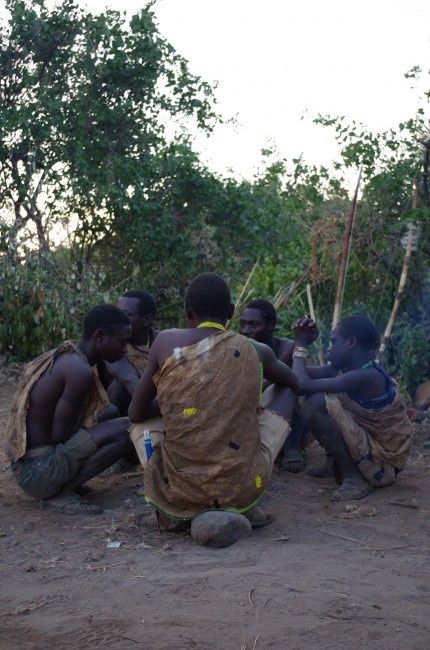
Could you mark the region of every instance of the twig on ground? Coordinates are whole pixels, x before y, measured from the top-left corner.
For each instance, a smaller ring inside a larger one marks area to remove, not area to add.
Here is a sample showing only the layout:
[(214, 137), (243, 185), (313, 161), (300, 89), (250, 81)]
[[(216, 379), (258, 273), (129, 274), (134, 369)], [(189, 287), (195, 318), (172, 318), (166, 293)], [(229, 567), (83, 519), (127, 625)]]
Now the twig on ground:
[(249, 591), (248, 595), (248, 599), (252, 607), (256, 607), (255, 606), (252, 600), (252, 595), (255, 590), (255, 588), (253, 588)]
[(272, 598), (276, 597), (281, 594), (286, 590), (290, 592), (304, 593), (303, 590), (292, 587), (287, 585), (280, 591), (272, 594), (265, 599), (262, 605), (263, 610), (266, 605)]
[(120, 634), (121, 638), (123, 638), (127, 640), (133, 641), (133, 642), (141, 645), (142, 644), (142, 640), (138, 640), (132, 637), (122, 634)]
[(388, 505), (391, 505), (405, 508), (416, 509), (419, 507), (417, 503), (418, 502), (412, 501), (410, 502), (387, 502)]
[(369, 548), (371, 548), (367, 541), (360, 540), (356, 538), (351, 537), (327, 531), (322, 531), (318, 529), (314, 529), (321, 534), (334, 536), (345, 540), (354, 542), (365, 546)]

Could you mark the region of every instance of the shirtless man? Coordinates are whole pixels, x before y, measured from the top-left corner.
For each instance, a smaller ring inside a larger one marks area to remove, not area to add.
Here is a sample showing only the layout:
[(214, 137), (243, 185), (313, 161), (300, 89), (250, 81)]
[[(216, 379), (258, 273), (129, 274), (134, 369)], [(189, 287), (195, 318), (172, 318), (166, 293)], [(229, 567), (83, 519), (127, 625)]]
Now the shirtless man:
[(6, 449), (12, 463), (11, 468), (18, 485), (30, 496), (41, 501), (41, 506), (67, 514), (98, 513), (101, 509), (80, 499), (76, 491), (88, 480), (97, 475), (127, 453), (131, 446), (128, 432), (129, 418), (119, 418), (103, 421), (107, 416), (106, 407), (111, 410), (106, 394), (94, 370), (95, 365), (102, 360), (112, 363), (124, 356), (131, 329), (130, 321), (122, 311), (112, 305), (99, 305), (90, 310), (84, 319), (82, 336), (76, 344), (65, 342), (56, 349), (45, 353), (27, 365), (23, 373), (13, 402), (6, 435)]
[(286, 363), (292, 363), (292, 355), (294, 348), (294, 341), (287, 338), (278, 337), (274, 334), (277, 324), (277, 316), (275, 308), (272, 303), (265, 299), (256, 299), (247, 304), (240, 317), (240, 334), (261, 342), (271, 347), (276, 357)]
[[(292, 363), (292, 355), (294, 348), (294, 340), (283, 338), (274, 335), (277, 323), (277, 316), (275, 308), (272, 303), (265, 299), (256, 299), (247, 304), (240, 317), (240, 333), (252, 339), (268, 345), (273, 351), (276, 357), (291, 367)], [(295, 473), (305, 470), (306, 463), (302, 448), (308, 429), (296, 403), (293, 414), (291, 425), (291, 431), (276, 461), (280, 469)]]
[[(131, 332), (126, 354), (122, 359), (112, 364), (107, 363), (101, 364), (98, 369), (102, 382), (107, 389), (110, 402), (117, 406), (121, 415), (126, 416), (131, 399), (140, 377), (147, 365), (150, 348), (158, 333), (154, 326), (154, 320), (156, 313), (156, 304), (152, 295), (142, 290), (129, 290), (120, 297), (116, 306), (123, 311), (130, 320)], [(112, 378), (119, 373), (125, 379), (122, 383)]]
[(343, 319), (333, 331), (327, 358), (331, 365), (316, 367), (306, 366), (307, 348), (316, 339), (315, 324), (306, 317), (297, 322), (294, 329), (296, 346), (293, 355), (293, 369), (300, 381), (300, 392), (307, 397), (302, 409), (309, 422), (312, 433), (333, 460), (338, 472), (341, 485), (332, 494), (332, 501), (361, 499), (375, 489), (391, 484), (403, 468), (407, 458), (413, 435), (412, 426), (407, 416), (405, 406), (399, 395), (396, 383), (373, 358), (378, 346), (378, 333), (372, 322), (365, 316), (355, 315)]
[[(148, 364), (131, 401), (129, 415), (132, 422), (144, 424), (132, 428), (132, 440), (139, 428), (147, 429), (152, 435), (154, 445), (152, 457), (144, 465), (144, 483), (146, 499), (169, 519), (189, 520), (207, 509), (226, 509), (249, 513), (251, 524), (255, 526), (266, 525), (272, 518), (253, 506), (263, 493), (275, 459), (290, 429), (289, 423), (295, 399), (291, 390), (298, 391), (298, 383), (294, 374), (285, 364), (278, 361), (270, 347), (251, 341), (235, 332), (225, 330), (225, 324), (234, 311), (228, 286), (217, 274), (206, 273), (193, 278), (185, 292), (185, 309), (190, 328), (165, 330), (160, 333), (152, 346)], [(262, 375), (272, 384), (265, 408), (259, 407)], [(153, 401), (157, 396), (163, 420), (146, 421), (154, 416)]]

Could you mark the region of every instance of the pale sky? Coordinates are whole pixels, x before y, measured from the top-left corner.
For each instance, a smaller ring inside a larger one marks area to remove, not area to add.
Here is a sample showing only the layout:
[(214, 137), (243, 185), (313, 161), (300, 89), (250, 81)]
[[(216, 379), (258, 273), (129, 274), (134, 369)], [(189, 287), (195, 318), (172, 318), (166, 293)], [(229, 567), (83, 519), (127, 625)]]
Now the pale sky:
[[(365, 123), (373, 129), (386, 129), (413, 115), (417, 101), (402, 74), (416, 64), (428, 69), (430, 62), (430, 0), (263, 0), (157, 0), (155, 9), (160, 31), (190, 63), (191, 70), (209, 81), (217, 80), (219, 108), (226, 117), (237, 116), (237, 125), (219, 126), (210, 138), (197, 137), (195, 144), (203, 159), (214, 169), (223, 172), (231, 168), (235, 175), (250, 177), (261, 162), (260, 149), (272, 141), (281, 156), (294, 157), (302, 153), (308, 162), (328, 164), (338, 151), (333, 138), (327, 130), (311, 125), (311, 117), (319, 113), (341, 114)], [(107, 6), (133, 13), (145, 4), (140, 0), (81, 0), (91, 10), (100, 10)]]

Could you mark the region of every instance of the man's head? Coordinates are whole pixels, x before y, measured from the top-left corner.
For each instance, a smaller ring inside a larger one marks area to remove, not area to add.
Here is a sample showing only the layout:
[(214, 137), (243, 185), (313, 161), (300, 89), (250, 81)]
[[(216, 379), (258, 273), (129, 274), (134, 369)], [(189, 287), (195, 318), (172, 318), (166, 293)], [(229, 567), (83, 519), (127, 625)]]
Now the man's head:
[(82, 340), (85, 342), (91, 342), (93, 346), (94, 352), (96, 357), (110, 362), (114, 362), (120, 359), (125, 353), (127, 343), (130, 337), (131, 327), (129, 318), (119, 309), (113, 305), (107, 304), (102, 304), (94, 307), (85, 315), (83, 325)]
[(277, 317), (275, 308), (268, 300), (262, 299), (256, 299), (247, 304), (240, 317), (240, 334), (261, 342), (267, 342), (273, 334), (277, 321)]
[(377, 349), (379, 341), (379, 335), (375, 326), (367, 316), (358, 315), (354, 315), (342, 319), (332, 333), (327, 358), (331, 363), (334, 368), (341, 369), (347, 366), (355, 354), (367, 354), (372, 356)]
[(229, 288), (223, 278), (216, 274), (212, 273), (204, 273), (193, 278), (186, 289), (184, 302), (187, 318), (191, 325), (195, 326), (204, 321), (215, 321), (224, 324), (234, 314), (234, 306), (231, 302), (231, 296)]
[(152, 295), (145, 291), (139, 290), (131, 290), (126, 292), (119, 299), (116, 306), (123, 311), (129, 319), (132, 327), (132, 332), (130, 338), (132, 342), (137, 341), (144, 335), (153, 324), (156, 313), (156, 304)]

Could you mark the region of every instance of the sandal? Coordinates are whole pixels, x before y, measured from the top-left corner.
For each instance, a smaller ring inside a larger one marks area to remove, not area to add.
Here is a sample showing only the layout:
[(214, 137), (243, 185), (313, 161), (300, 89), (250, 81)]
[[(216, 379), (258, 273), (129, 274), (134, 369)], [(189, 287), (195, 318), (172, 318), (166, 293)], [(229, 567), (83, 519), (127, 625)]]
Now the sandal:
[(103, 513), (103, 509), (97, 505), (89, 503), (80, 499), (71, 499), (62, 503), (54, 498), (52, 499), (41, 500), (38, 506), (42, 509), (66, 515), (94, 515)]
[(286, 449), (284, 452), (279, 464), (279, 469), (283, 471), (287, 471), (291, 473), (298, 473), (303, 471), (306, 467), (306, 461), (305, 456), (300, 450), (290, 449)]
[(331, 501), (336, 502), (350, 500), (357, 500), (361, 499), (365, 497), (374, 491), (374, 488), (368, 483), (357, 484), (348, 479), (345, 479), (341, 486), (333, 492), (331, 497)]

